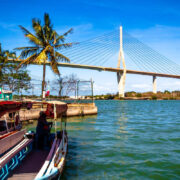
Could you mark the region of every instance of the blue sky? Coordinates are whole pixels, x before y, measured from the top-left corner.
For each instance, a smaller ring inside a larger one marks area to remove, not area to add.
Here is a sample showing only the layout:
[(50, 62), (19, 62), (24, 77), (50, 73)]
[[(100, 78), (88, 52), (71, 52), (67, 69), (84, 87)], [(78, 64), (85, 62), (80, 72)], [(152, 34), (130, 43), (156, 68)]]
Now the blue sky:
[[(28, 43), (18, 26), (21, 25), (31, 30), (31, 20), (35, 17), (42, 19), (44, 12), (49, 13), (55, 29), (60, 33), (72, 27), (74, 28), (74, 32), (71, 38), (75, 41), (81, 41), (112, 31), (122, 25), (125, 30), (167, 57), (180, 64), (180, 10), (180, 1), (174, 0), (153, 0), (149, 1), (139, 0), (128, 0), (124, 1), (116, 0), (95, 0), (97, 1), (89, 0), (88, 1), (82, 0), (57, 1), (37, 0), (25, 1), (23, 0), (0, 0), (1, 7), (0, 14), (0, 41), (4, 49), (9, 49), (11, 50), (16, 47), (27, 45)], [(97, 94), (111, 92), (117, 92), (116, 73), (99, 72), (87, 70), (60, 68), (62, 75), (66, 75), (73, 72), (79, 77), (85, 79), (93, 78), (95, 82), (95, 91)], [(143, 76), (127, 75), (126, 91), (134, 90), (137, 91), (147, 91), (152, 90), (152, 77)], [(158, 90), (165, 90), (163, 89), (175, 90), (180, 89), (180, 81), (175, 79), (158, 78)], [(29, 69), (33, 77), (41, 78), (42, 68), (35, 66), (30, 66)], [(47, 77), (51, 79), (55, 78), (50, 69), (47, 70)]]

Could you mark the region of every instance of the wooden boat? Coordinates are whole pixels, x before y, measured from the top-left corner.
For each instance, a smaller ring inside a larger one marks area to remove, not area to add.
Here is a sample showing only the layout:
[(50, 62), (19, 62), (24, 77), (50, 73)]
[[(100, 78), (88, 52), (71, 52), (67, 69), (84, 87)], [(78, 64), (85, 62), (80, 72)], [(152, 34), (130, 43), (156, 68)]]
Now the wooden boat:
[[(57, 178), (62, 173), (65, 161), (65, 158), (67, 153), (67, 149), (68, 141), (66, 129), (64, 128), (61, 132), (57, 132), (49, 134), (49, 138), (52, 142), (50, 147), (44, 145), (44, 150), (37, 150), (35, 144), (36, 146), (36, 134), (32, 132), (26, 133), (26, 130), (21, 130), (14, 133), (0, 140), (0, 180), (9, 179), (18, 179), (16, 180), (25, 179), (34, 179), (38, 180), (51, 179)], [(56, 118), (61, 117), (63, 113), (67, 110), (67, 106), (65, 103), (57, 102), (50, 102), (44, 103), (47, 107), (45, 112), (48, 117), (54, 118), (56, 126)], [(25, 105), (21, 103), (20, 108)], [(13, 109), (9, 108), (8, 110), (10, 111)], [(2, 116), (2, 110), (0, 113)], [(66, 124), (63, 126), (66, 127)], [(6, 143), (11, 142), (13, 143)]]
[[(20, 108), (21, 104), (22, 103), (17, 102), (7, 101), (1, 101), (0, 104), (0, 117), (3, 117), (4, 115), (4, 118), (1, 118), (0, 123), (0, 140), (17, 132), (17, 130), (20, 130), (22, 126), (21, 127), (21, 123), (19, 119), (19, 115), (17, 113)], [(9, 121), (6, 120), (7, 116), (9, 117)]]

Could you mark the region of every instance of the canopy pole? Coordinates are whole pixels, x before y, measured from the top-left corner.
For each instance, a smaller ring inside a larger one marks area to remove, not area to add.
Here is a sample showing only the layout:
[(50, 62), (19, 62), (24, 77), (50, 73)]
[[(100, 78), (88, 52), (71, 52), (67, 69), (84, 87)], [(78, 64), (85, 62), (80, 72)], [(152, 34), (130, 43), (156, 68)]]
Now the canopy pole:
[(62, 130), (62, 115), (60, 119), (61, 119), (61, 132)]
[(6, 115), (4, 115), (6, 125), (7, 133), (9, 132), (7, 120)]
[(55, 128), (55, 135), (57, 139), (57, 120), (56, 122), (57, 117), (56, 106), (54, 103), (54, 114)]

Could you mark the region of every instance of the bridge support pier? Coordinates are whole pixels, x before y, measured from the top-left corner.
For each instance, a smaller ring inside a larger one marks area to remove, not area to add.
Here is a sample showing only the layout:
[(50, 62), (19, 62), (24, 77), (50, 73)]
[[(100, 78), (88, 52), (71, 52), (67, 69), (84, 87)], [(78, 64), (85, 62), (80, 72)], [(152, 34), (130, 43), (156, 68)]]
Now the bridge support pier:
[(121, 73), (117, 73), (117, 74), (118, 87), (119, 97), (124, 97), (125, 95), (125, 80), (126, 76), (123, 72), (123, 74)]
[(156, 94), (157, 92), (157, 80), (156, 82), (157, 78), (154, 74), (153, 79), (153, 93)]

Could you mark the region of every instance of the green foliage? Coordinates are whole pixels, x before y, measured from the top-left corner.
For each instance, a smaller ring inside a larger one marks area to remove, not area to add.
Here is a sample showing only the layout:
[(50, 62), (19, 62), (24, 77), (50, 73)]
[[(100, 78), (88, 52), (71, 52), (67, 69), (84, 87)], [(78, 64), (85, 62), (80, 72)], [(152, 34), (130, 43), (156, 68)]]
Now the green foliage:
[(157, 96), (154, 95), (150, 98), (153, 100), (157, 100)]
[(113, 99), (114, 99), (114, 96), (110, 94), (108, 94), (103, 97), (106, 99), (110, 99), (108, 100)]
[(25, 67), (22, 68), (17, 71), (18, 64), (16, 63), (10, 63), (7, 61), (9, 57), (10, 58), (15, 58), (16, 56), (14, 52), (4, 51), (2, 49), (0, 44), (0, 83), (1, 87), (3, 85), (9, 86), (7, 87), (14, 92), (19, 92), (23, 89), (27, 91), (30, 87), (30, 83), (31, 79), (28, 73), (25, 69)]
[(176, 98), (175, 97), (171, 97), (168, 99), (172, 100), (176, 100)]
[(141, 93), (137, 93), (136, 97), (142, 97), (142, 94)]
[(168, 98), (163, 98), (163, 100), (168, 100)]
[(124, 100), (124, 98), (122, 97), (120, 97), (120, 100)]
[(170, 91), (166, 90), (165, 89), (164, 94), (171, 94)]
[(132, 91), (128, 92), (126, 92), (125, 95), (125, 97), (135, 97), (136, 96), (136, 92)]

